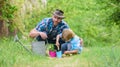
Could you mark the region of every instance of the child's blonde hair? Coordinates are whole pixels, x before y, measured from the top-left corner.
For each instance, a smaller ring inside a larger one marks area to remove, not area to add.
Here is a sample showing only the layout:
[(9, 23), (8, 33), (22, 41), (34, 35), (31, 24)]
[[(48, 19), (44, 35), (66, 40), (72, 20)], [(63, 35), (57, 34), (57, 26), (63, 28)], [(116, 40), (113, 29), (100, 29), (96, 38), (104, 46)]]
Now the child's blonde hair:
[(62, 38), (66, 41), (67, 41), (74, 37), (75, 35), (75, 33), (70, 29), (64, 29), (62, 33)]

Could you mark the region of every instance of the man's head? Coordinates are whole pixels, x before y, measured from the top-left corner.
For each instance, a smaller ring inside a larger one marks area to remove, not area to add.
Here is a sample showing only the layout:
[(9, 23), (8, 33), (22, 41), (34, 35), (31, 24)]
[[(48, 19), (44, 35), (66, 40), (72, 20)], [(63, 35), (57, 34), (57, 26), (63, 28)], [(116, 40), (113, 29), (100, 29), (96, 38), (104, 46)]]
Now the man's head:
[(64, 29), (62, 33), (62, 38), (66, 41), (68, 41), (75, 36), (75, 33), (70, 29)]
[(56, 9), (53, 13), (53, 20), (55, 23), (59, 23), (59, 22), (66, 17), (63, 15), (64, 13), (62, 10)]

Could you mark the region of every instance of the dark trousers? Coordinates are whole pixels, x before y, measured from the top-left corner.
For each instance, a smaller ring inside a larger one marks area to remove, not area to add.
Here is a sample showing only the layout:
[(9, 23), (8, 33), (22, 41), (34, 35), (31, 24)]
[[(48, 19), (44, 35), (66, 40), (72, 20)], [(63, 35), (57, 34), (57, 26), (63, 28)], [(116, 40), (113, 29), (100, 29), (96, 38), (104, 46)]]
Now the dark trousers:
[[(56, 40), (48, 39), (50, 38), (45, 39), (45, 40), (40, 37), (42, 36), (38, 36), (36, 39), (39, 41), (45, 41), (45, 44), (50, 43), (48, 44), (53, 44), (54, 45), (54, 49), (58, 51), (58, 49), (56, 45), (54, 44), (56, 44)], [(59, 47), (61, 51), (61, 45), (66, 42), (61, 39), (63, 38), (60, 38), (59, 41), (60, 46)]]
[(71, 49), (72, 48), (70, 43), (65, 43), (61, 45), (61, 50), (63, 55), (65, 51), (70, 51)]

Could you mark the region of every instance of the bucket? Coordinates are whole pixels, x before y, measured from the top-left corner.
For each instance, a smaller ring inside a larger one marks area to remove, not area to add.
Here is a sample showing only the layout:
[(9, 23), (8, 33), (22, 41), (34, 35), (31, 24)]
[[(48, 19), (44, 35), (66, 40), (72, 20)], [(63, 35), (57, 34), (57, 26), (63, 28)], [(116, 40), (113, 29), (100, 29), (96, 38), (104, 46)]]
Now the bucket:
[(57, 51), (56, 54), (57, 54), (57, 58), (62, 58), (62, 52), (61, 51)]
[(45, 41), (35, 41), (37, 42), (32, 42), (32, 49), (33, 53), (44, 56), (46, 55), (46, 50)]
[(53, 51), (49, 50), (49, 56), (52, 57), (56, 57), (56, 51)]

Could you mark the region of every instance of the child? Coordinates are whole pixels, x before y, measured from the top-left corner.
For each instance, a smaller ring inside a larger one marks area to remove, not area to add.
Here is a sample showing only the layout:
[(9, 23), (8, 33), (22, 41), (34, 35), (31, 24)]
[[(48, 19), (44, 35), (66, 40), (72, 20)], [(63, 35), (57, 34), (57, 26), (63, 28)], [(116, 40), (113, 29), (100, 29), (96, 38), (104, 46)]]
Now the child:
[(71, 29), (64, 29), (62, 33), (63, 34), (61, 34), (57, 36), (56, 46), (59, 46), (59, 42), (58, 42), (60, 38), (64, 38), (62, 39), (65, 40), (65, 44), (64, 42), (61, 46), (62, 54), (76, 54), (81, 52), (82, 50), (82, 39), (81, 39), (76, 35), (75, 34)]

